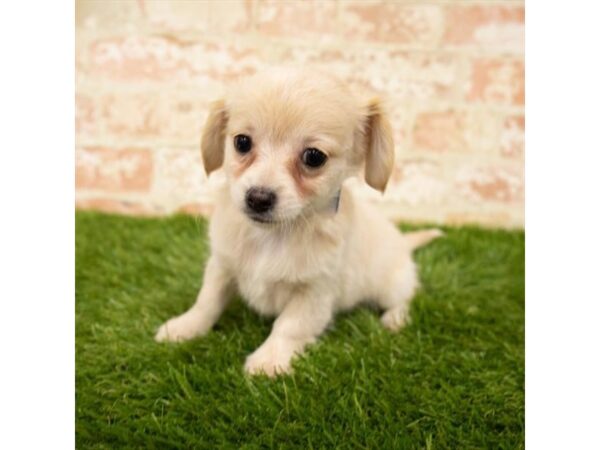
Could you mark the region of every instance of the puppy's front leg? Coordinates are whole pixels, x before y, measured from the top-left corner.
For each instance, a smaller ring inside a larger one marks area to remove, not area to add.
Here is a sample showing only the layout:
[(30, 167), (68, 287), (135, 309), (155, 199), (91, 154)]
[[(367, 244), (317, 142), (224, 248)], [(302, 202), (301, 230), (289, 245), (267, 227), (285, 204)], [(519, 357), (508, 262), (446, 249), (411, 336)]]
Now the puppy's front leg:
[(164, 323), (159, 329), (155, 337), (156, 341), (182, 341), (206, 334), (218, 319), (223, 311), (229, 299), (230, 292), (231, 278), (228, 272), (215, 257), (211, 256), (207, 263), (205, 270), (203, 284), (195, 303), (187, 312)]
[(271, 333), (265, 342), (253, 353), (247, 359), (245, 365), (246, 372), (253, 374), (264, 373), (271, 377), (281, 373), (288, 373), (291, 369), (291, 360), (295, 354), (301, 354), (306, 345), (315, 342), (317, 337), (322, 333), (333, 315), (333, 298), (324, 298), (314, 294), (305, 294), (294, 298), (286, 306), (274, 323)]

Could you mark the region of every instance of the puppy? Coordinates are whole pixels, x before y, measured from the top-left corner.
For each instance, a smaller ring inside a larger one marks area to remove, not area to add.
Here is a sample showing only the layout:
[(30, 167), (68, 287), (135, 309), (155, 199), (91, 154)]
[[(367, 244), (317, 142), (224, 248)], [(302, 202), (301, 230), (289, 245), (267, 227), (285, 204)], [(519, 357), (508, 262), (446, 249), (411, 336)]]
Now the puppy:
[(270, 376), (291, 371), (292, 357), (299, 354), (323, 332), (336, 312), (350, 309), (362, 302), (373, 302), (384, 311), (380, 321), (394, 332), (407, 322), (410, 301), (418, 286), (417, 270), (410, 254), (414, 249), (441, 235), (439, 230), (420, 231), (403, 235), (379, 213), (354, 195), (345, 180), (364, 171), (364, 179), (371, 187), (383, 192), (393, 169), (394, 155), (391, 127), (378, 99), (363, 102), (334, 77), (311, 70), (271, 70), (239, 82), (224, 99), (213, 104), (204, 129), (201, 146), (204, 165), (208, 174), (222, 167), (226, 181), (216, 196), (216, 206), (210, 225), (211, 254), (205, 269), (203, 285), (195, 303), (187, 312), (164, 323), (156, 335), (156, 341), (182, 341), (206, 334), (216, 322), (236, 290), (257, 313), (276, 317), (269, 338), (245, 361), (245, 369), (249, 374), (264, 373)]

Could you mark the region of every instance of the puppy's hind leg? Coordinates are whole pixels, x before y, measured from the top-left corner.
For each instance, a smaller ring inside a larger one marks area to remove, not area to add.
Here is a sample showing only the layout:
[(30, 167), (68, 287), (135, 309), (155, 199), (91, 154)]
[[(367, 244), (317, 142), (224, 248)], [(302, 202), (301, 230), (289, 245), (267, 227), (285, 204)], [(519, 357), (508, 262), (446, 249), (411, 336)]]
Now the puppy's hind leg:
[(206, 265), (202, 287), (194, 305), (185, 313), (169, 320), (160, 327), (155, 337), (155, 341), (182, 341), (206, 334), (218, 319), (223, 311), (229, 299), (230, 292), (231, 278), (215, 257), (211, 257)]
[[(399, 267), (393, 277), (388, 289), (384, 291), (379, 301), (380, 305), (385, 311), (381, 318), (383, 325), (392, 331), (397, 331), (410, 321), (409, 311), (410, 303), (416, 291), (419, 287), (416, 265), (409, 256)], [(428, 243), (444, 234), (441, 230), (435, 229), (429, 229), (403, 234), (404, 239), (411, 251)]]
[(410, 321), (409, 310), (411, 301), (419, 285), (416, 268), (415, 264), (410, 259), (408, 264), (403, 265), (401, 269), (397, 270), (387, 290), (382, 293), (377, 303), (384, 309), (381, 319), (382, 324), (391, 331), (395, 332), (400, 330), (406, 324)]

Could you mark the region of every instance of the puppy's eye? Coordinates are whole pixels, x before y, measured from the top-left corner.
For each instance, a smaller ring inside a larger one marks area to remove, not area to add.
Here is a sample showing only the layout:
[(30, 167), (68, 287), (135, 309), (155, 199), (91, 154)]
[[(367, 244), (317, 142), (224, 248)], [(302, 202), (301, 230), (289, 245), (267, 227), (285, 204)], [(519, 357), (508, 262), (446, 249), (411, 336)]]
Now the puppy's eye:
[(250, 151), (252, 147), (252, 141), (250, 137), (246, 135), (240, 134), (241, 135), (236, 135), (234, 138), (234, 145), (237, 151), (240, 153), (244, 154)]
[(327, 159), (327, 155), (321, 151), (315, 148), (308, 148), (303, 151), (301, 157), (302, 162), (307, 166), (311, 168), (316, 168), (324, 165)]

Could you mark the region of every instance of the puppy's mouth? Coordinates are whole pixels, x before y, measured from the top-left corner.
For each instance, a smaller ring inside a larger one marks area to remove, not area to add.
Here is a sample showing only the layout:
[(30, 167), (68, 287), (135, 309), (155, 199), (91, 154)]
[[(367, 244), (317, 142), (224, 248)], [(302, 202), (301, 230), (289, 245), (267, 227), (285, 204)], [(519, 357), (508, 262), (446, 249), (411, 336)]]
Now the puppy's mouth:
[(254, 222), (267, 225), (276, 223), (276, 221), (269, 215), (259, 214), (252, 212), (246, 212), (246, 215)]

